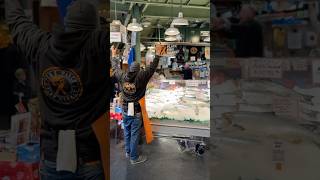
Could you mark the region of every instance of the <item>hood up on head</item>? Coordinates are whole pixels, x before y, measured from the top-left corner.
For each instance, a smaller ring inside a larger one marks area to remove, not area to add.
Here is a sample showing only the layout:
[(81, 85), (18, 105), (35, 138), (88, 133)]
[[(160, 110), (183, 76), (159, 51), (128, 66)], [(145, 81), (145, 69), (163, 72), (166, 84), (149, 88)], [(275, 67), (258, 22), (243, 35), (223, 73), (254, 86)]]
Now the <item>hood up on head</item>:
[(130, 65), (129, 70), (126, 75), (125, 80), (131, 82), (135, 79), (136, 75), (139, 73), (140, 69), (140, 63), (136, 62), (134, 62)]

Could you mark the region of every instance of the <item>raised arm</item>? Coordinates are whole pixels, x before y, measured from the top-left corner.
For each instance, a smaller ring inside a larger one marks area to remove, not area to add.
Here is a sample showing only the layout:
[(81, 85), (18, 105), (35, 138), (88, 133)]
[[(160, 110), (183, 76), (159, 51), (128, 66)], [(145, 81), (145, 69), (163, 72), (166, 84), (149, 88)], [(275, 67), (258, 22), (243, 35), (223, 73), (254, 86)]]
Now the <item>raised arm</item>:
[(119, 62), (121, 61), (119, 60), (121, 59), (117, 58), (117, 48), (116, 50), (113, 46), (112, 48), (112, 58), (111, 62), (112, 68), (112, 75), (118, 80), (116, 81), (120, 81), (122, 76), (123, 76), (124, 72), (121, 70)]
[(146, 67), (145, 71), (142, 72), (142, 78), (144, 78), (144, 80), (149, 81), (151, 77), (152, 77), (156, 70), (158, 66), (160, 58), (159, 56), (156, 56), (152, 63), (147, 67)]
[(38, 59), (37, 55), (39, 51), (46, 43), (50, 36), (50, 33), (45, 32), (41, 31), (38, 27), (31, 22), (25, 14), (23, 9), (19, 1), (20, 0), (5, 0), (6, 18), (10, 30), (13, 37), (13, 40), (17, 47), (20, 52), (25, 56), (28, 61), (34, 61)]

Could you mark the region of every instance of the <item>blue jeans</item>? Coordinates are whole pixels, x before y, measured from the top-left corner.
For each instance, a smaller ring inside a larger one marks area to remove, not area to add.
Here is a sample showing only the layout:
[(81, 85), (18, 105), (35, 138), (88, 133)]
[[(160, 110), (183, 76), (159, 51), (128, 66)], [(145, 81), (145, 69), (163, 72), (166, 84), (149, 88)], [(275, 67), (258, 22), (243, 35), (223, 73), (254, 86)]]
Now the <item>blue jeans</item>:
[(126, 154), (127, 152), (130, 156), (130, 160), (134, 160), (138, 159), (139, 156), (137, 151), (138, 143), (139, 143), (140, 131), (142, 123), (142, 118), (141, 113), (139, 113), (134, 116), (127, 116), (125, 113), (124, 116), (123, 120), (124, 126), (124, 130), (125, 146)]
[(80, 165), (77, 170), (76, 173), (61, 171), (56, 171), (56, 163), (48, 161), (42, 161), (40, 169), (40, 174), (41, 180), (105, 180), (103, 169), (101, 162), (96, 162), (89, 164)]

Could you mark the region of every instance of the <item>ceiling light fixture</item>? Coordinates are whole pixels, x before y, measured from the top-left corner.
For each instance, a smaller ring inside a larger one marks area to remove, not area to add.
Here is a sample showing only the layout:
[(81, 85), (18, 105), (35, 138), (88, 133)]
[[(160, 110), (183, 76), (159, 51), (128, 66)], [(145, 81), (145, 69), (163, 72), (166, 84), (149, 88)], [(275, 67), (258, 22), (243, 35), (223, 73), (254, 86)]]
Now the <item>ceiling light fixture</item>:
[(179, 31), (177, 28), (175, 28), (171, 23), (170, 27), (171, 28), (169, 28), (165, 31), (165, 35), (171, 36), (175, 36), (181, 33)]
[(180, 6), (181, 4), (180, 8), (180, 12), (178, 13), (178, 17), (173, 20), (172, 23), (174, 25), (188, 26), (189, 24), (188, 20), (183, 17), (182, 6), (182, 0), (180, 0)]
[[(170, 28), (169, 28), (165, 31), (165, 35), (171, 36), (175, 36), (181, 33), (179, 31), (177, 28), (176, 29), (172, 23), (171, 22)], [(173, 16), (173, 7), (172, 5), (171, 8), (172, 14)], [(171, 0), (171, 5), (174, 3), (173, 2), (173, 1)]]
[(132, 21), (133, 22), (129, 24), (127, 28), (127, 30), (135, 32), (138, 32), (143, 30), (143, 26), (142, 28), (141, 24), (137, 23), (137, 19), (135, 18), (133, 18)]
[(121, 21), (119, 20), (117, 20), (117, 2), (115, 2), (115, 17), (113, 18), (115, 18), (112, 22), (111, 24), (114, 25), (122, 25)]

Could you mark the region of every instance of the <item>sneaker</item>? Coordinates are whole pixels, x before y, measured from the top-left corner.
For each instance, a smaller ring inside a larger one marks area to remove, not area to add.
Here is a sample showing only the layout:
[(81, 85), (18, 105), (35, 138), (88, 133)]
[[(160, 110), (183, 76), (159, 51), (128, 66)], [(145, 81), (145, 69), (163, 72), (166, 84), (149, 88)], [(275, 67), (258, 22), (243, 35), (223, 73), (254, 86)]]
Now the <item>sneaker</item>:
[(126, 158), (129, 158), (131, 156), (129, 155), (131, 154), (127, 153), (125, 154)]
[(145, 156), (140, 155), (137, 160), (130, 160), (130, 161), (132, 165), (139, 164), (144, 162), (147, 161), (147, 157)]

